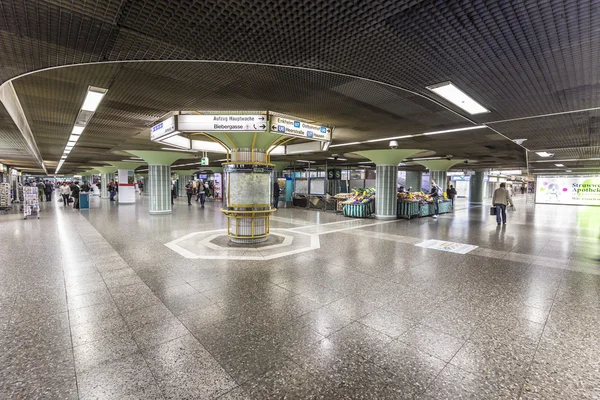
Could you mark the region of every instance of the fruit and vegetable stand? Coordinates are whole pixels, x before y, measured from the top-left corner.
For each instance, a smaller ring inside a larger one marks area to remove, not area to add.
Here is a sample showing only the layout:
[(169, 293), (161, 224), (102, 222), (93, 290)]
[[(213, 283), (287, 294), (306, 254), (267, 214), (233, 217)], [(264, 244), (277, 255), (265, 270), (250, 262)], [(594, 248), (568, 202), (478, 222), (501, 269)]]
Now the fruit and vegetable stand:
[(398, 218), (403, 218), (410, 219), (419, 216), (419, 202), (415, 200), (406, 200), (398, 199), (397, 214)]
[(360, 189), (354, 188), (352, 194), (353, 195), (338, 203), (342, 205), (342, 211), (344, 216), (362, 218), (370, 217), (375, 212), (375, 189), (371, 188)]

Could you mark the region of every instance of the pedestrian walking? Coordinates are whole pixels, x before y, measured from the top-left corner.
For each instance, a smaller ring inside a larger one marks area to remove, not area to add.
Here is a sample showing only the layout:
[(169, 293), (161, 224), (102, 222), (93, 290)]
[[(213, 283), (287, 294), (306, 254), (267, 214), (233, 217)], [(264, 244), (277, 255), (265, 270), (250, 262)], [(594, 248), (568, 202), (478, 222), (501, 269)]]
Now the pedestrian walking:
[(451, 205), (453, 209), (454, 206), (454, 200), (457, 194), (457, 192), (453, 185), (450, 185), (450, 187), (447, 191), (448, 198), (451, 200)]
[(281, 189), (277, 181), (278, 180), (274, 180), (273, 185), (273, 208), (277, 208), (278, 206), (279, 198)]
[(499, 188), (494, 191), (493, 196), (492, 202), (494, 207), (496, 207), (496, 215), (497, 225), (500, 226), (502, 222), (505, 226), (507, 222), (506, 209), (507, 205), (511, 205), (514, 209), (514, 205), (511, 198), (510, 194), (506, 188), (506, 183), (501, 183)]
[(186, 183), (185, 189), (188, 201), (188, 205), (191, 205), (191, 201), (193, 194), (193, 190), (194, 190), (192, 181), (190, 179), (187, 185)]
[(79, 209), (79, 200), (80, 188), (78, 184), (78, 181), (74, 181), (70, 188), (72, 197), (73, 197), (74, 202), (73, 207), (75, 209)]
[(438, 218), (439, 216), (439, 198), (442, 194), (442, 191), (440, 187), (436, 184), (435, 180), (431, 179), (431, 184), (430, 195), (431, 195), (433, 199), (434, 209), (434, 213), (433, 218)]
[(52, 184), (50, 181), (46, 181), (44, 189), (45, 194), (46, 198), (46, 201), (51, 201), (51, 196), (54, 189)]
[(62, 186), (60, 188), (60, 193), (63, 200), (63, 204), (66, 208), (69, 204), (69, 199), (71, 192), (70, 188), (66, 181), (64, 181)]

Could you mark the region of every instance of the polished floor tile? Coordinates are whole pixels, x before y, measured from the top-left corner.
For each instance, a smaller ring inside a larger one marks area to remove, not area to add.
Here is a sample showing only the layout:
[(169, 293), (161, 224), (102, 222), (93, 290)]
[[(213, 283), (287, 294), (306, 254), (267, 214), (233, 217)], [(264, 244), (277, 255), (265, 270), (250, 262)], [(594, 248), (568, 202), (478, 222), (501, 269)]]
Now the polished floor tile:
[[(91, 211), (83, 213), (44, 203), (43, 218), (24, 222), (17, 214), (2, 215), (0, 250), (8, 262), (0, 264), (0, 397), (24, 399), (50, 398), (65, 399), (294, 399), (594, 399), (600, 397), (598, 376), (600, 351), (600, 269), (596, 260), (600, 241), (597, 230), (576, 225), (581, 208), (538, 207), (523, 203), (506, 226), (498, 229), (483, 207), (463, 207), (435, 222), (428, 218), (388, 222), (348, 219), (335, 214), (295, 209), (279, 209), (271, 226), (309, 241), (318, 237), (319, 249), (268, 260), (212, 259), (186, 259), (164, 245), (189, 233), (222, 230), (227, 226), (217, 204), (209, 202), (205, 210), (176, 200), (172, 216), (148, 216), (148, 196), (141, 196), (135, 206), (124, 207), (93, 197)], [(414, 246), (430, 238), (480, 246), (467, 255), (455, 254)], [(254, 253), (274, 255), (276, 250), (260, 249)], [(241, 254), (226, 250), (220, 254)]]

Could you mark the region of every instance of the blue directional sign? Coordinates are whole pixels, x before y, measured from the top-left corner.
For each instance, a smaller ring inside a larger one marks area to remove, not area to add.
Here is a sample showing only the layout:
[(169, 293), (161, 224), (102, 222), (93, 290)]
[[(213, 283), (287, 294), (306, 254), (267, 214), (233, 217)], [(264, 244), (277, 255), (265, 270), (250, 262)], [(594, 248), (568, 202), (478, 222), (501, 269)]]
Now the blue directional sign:
[(300, 128), (301, 126), (300, 122), (298, 121), (294, 121), (294, 127), (296, 128)]
[(307, 138), (313, 138), (314, 136), (314, 132), (312, 131), (307, 131)]
[(285, 133), (286, 131), (286, 130), (285, 126), (281, 125), (278, 125), (278, 132), (280, 132)]
[(323, 126), (320, 127), (320, 132), (323, 133), (327, 133), (327, 128)]

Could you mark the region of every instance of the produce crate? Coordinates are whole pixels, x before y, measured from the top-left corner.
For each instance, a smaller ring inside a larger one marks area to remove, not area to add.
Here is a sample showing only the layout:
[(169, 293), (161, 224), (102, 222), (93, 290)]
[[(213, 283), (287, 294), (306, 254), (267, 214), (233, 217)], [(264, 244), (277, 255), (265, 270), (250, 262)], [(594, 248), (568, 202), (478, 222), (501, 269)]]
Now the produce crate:
[(419, 201), (412, 201), (398, 200), (397, 207), (397, 214), (398, 218), (405, 218), (410, 219), (414, 217), (419, 217)]
[(439, 203), (439, 213), (448, 213), (452, 211), (452, 205), (451, 201), (443, 201)]
[(343, 204), (343, 214), (344, 216), (361, 218), (365, 218), (369, 217), (373, 212), (373, 201), (368, 203), (358, 204), (352, 205), (354, 204)]
[(426, 204), (421, 204), (419, 207), (419, 216), (421, 217), (430, 216), (434, 214), (434, 207), (432, 203), (424, 203)]

